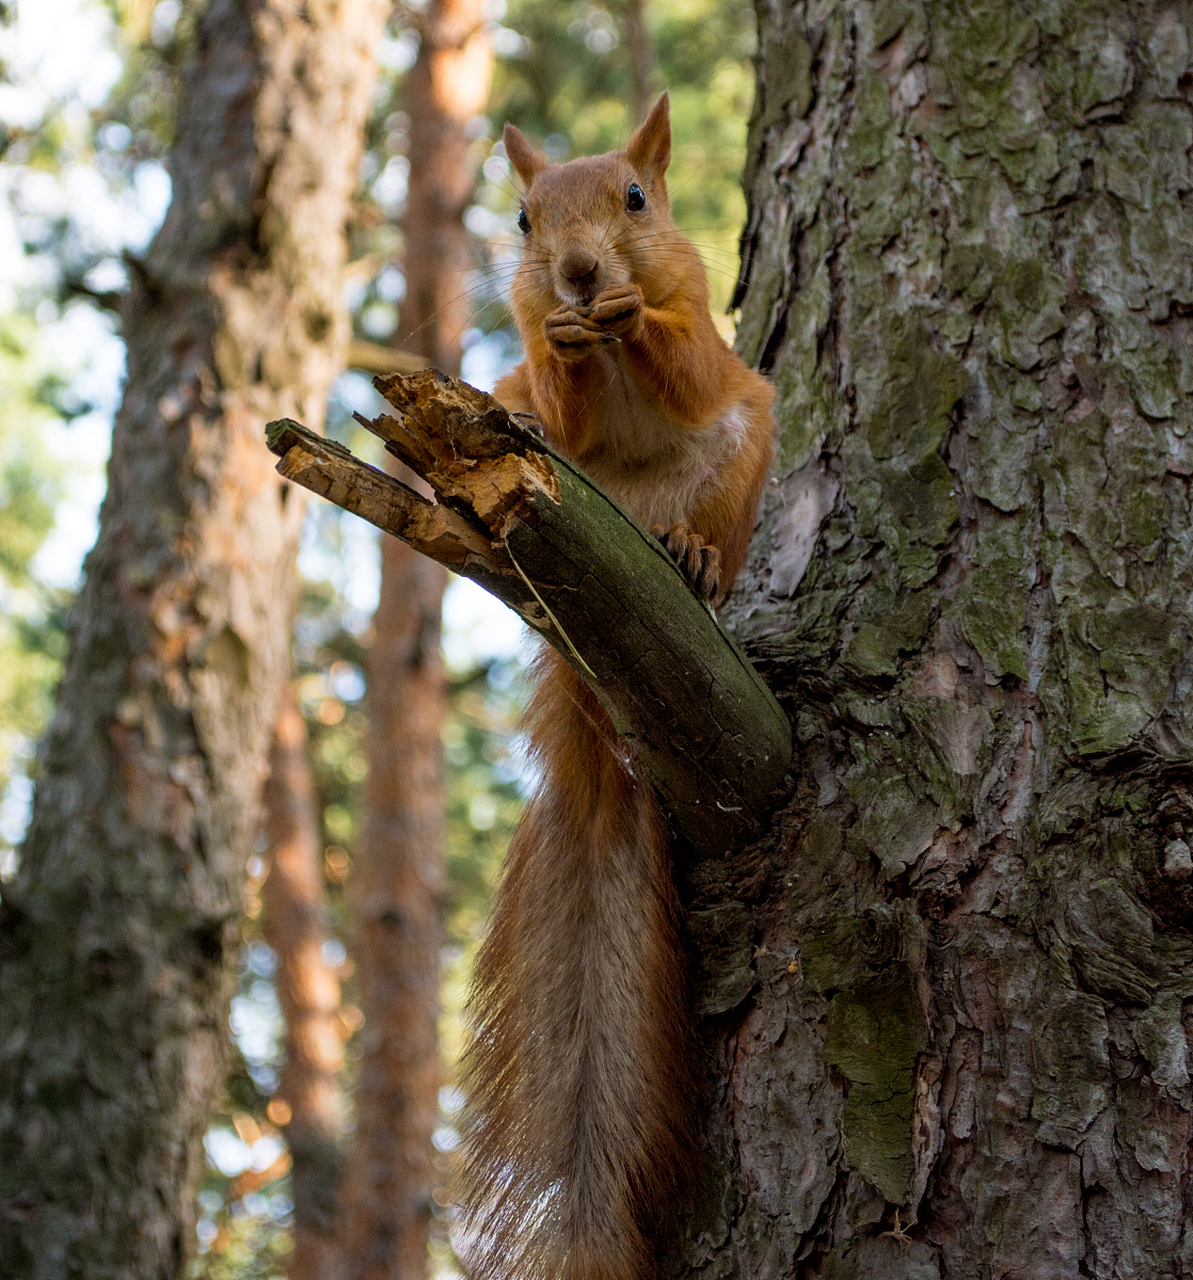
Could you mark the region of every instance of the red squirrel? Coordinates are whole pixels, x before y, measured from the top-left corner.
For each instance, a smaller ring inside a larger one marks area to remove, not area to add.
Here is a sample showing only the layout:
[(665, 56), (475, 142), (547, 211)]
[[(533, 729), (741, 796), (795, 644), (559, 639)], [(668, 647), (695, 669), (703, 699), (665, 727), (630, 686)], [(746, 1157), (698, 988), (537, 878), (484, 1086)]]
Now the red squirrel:
[[(694, 1160), (691, 1037), (668, 828), (652, 785), (584, 681), (550, 649), (544, 651), (526, 721), (541, 780), (511, 846), (473, 985), (471, 1015), (475, 1033), (463, 1067), (469, 1106), (463, 1206), (470, 1273), (495, 1280), (647, 1280), (655, 1271), (656, 1228)], [(664, 176), (672, 147), (666, 93), (622, 151), (550, 165), (512, 124), (504, 128), (505, 153), (526, 189), (518, 222), (526, 247), (512, 287), (512, 305), (526, 357), (494, 390), (509, 411), (532, 414), (555, 446), (662, 539), (696, 591), (718, 605), (743, 562), (773, 449), (772, 390), (721, 339), (709, 313), (706, 275), (699, 255), (672, 222)]]

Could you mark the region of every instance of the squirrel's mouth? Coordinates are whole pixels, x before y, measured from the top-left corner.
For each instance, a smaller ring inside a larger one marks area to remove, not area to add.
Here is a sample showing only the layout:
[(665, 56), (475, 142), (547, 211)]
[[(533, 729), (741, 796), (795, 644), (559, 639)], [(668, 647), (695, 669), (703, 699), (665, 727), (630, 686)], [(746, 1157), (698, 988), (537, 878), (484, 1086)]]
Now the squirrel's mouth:
[(573, 307), (585, 307), (590, 305), (600, 291), (601, 285), (596, 278), (596, 272), (593, 272), (591, 280), (587, 278), (582, 280), (556, 279), (555, 292), (558, 299), (562, 304)]

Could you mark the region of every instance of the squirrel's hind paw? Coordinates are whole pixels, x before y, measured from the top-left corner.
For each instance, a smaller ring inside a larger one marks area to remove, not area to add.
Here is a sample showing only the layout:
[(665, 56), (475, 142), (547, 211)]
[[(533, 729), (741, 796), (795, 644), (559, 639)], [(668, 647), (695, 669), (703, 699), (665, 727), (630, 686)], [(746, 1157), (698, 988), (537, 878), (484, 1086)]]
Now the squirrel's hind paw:
[(523, 428), (541, 439), (546, 439), (546, 431), (541, 422), (535, 414), (524, 412), (511, 412), (510, 416)]
[(705, 544), (701, 536), (691, 531), (686, 523), (680, 522), (668, 528), (653, 526), (651, 532), (673, 559), (695, 594), (705, 600), (713, 600), (718, 596), (720, 581), (720, 552), (716, 546)]

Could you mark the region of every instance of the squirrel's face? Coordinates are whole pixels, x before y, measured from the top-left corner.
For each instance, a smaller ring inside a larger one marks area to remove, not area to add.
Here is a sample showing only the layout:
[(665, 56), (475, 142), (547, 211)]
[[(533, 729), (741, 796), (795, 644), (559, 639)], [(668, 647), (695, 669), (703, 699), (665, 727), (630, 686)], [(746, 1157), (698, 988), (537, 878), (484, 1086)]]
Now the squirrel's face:
[(663, 96), (624, 150), (550, 166), (514, 126), (505, 126), (506, 153), (526, 187), (518, 222), (524, 238), (524, 259), (513, 288), (516, 311), (553, 310), (558, 304), (585, 307), (606, 287), (634, 282), (640, 286), (648, 303), (660, 302), (669, 295), (688, 255), (694, 254), (671, 220), (664, 174), (670, 157), (670, 132), (667, 95)]
[(559, 304), (587, 306), (603, 288), (633, 281), (641, 283), (659, 237), (673, 230), (664, 185), (632, 167), (620, 152), (543, 168), (535, 177), (525, 196), (518, 221), (524, 237), (523, 275), (536, 290), (552, 293)]

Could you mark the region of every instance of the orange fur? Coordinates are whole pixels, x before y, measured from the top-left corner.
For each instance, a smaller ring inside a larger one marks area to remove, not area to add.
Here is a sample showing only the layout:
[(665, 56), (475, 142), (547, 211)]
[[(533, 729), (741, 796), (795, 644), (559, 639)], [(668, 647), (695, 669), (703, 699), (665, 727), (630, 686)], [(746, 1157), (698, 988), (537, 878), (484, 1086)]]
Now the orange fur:
[[(475, 978), (472, 1004), (475, 1038), (464, 1062), (470, 1112), (464, 1207), (470, 1269), (485, 1280), (643, 1280), (653, 1274), (656, 1225), (690, 1169), (692, 1118), (690, 1030), (667, 827), (653, 789), (589, 688), (561, 658), (545, 651), (527, 728), (543, 777), (514, 840)], [(623, 151), (551, 166), (509, 125), (506, 152), (527, 187), (524, 210), (531, 228), (513, 290), (513, 309), (526, 352), (523, 363), (499, 383), (495, 394), (509, 410), (535, 413), (550, 439), (646, 525), (686, 524), (721, 551), (720, 599), (743, 562), (773, 446), (770, 386), (729, 350), (710, 319), (704, 266), (670, 218), (664, 175), (671, 149), (666, 94)], [(630, 183), (639, 184), (646, 207), (628, 208)]]

